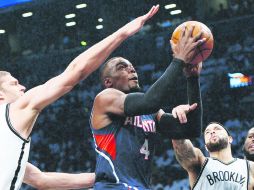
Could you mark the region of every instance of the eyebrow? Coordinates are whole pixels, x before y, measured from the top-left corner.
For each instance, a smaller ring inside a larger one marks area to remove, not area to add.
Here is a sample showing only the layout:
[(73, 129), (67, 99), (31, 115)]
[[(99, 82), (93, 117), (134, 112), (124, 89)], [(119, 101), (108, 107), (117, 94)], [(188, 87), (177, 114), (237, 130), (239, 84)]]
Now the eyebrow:
[(210, 130), (208, 129), (203, 132), (205, 133)]
[[(221, 127), (217, 125), (213, 127), (216, 129), (224, 129), (222, 128)], [(204, 133), (210, 130), (212, 129), (205, 129)]]
[(10, 83), (18, 83), (18, 80), (11, 80)]
[(123, 61), (122, 61), (118, 63), (117, 62), (116, 67), (120, 65), (127, 65), (129, 64)]
[(122, 62), (117, 63), (116, 66), (117, 67), (120, 65), (128, 66), (128, 63), (122, 61)]

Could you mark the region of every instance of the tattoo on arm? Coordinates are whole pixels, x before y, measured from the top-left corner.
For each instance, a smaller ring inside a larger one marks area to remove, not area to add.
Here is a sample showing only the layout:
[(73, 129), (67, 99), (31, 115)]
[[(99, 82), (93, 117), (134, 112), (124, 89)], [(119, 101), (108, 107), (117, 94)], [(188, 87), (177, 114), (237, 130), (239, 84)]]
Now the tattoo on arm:
[(187, 139), (183, 140), (173, 140), (173, 145), (176, 156), (176, 158), (180, 164), (181, 164), (184, 169), (188, 170), (188, 168), (190, 168), (198, 159), (197, 155), (195, 151), (195, 147), (193, 145), (190, 140), (186, 140)]

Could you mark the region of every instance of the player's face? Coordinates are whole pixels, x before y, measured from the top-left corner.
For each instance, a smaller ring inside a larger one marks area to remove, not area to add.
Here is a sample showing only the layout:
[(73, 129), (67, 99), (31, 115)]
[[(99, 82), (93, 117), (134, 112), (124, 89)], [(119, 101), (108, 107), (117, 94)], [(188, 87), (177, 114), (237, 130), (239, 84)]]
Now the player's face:
[(253, 157), (254, 155), (254, 128), (251, 128), (249, 131), (244, 144), (244, 152), (248, 160), (248, 157)]
[(207, 148), (209, 152), (213, 152), (222, 150), (223, 149), (227, 148), (230, 143), (231, 141), (232, 143), (232, 138), (229, 136), (228, 135), (227, 131), (220, 125), (215, 123), (211, 123), (213, 124), (208, 125), (204, 132), (205, 142)]
[(122, 58), (115, 62), (116, 63), (112, 64), (111, 73), (112, 87), (122, 91), (125, 92), (136, 91), (139, 89), (138, 76), (133, 66), (128, 60)]
[(1, 89), (1, 93), (2, 99), (3, 97), (6, 102), (13, 102), (23, 95), (26, 88), (24, 86), (20, 85), (18, 80), (10, 75), (7, 75), (2, 78)]

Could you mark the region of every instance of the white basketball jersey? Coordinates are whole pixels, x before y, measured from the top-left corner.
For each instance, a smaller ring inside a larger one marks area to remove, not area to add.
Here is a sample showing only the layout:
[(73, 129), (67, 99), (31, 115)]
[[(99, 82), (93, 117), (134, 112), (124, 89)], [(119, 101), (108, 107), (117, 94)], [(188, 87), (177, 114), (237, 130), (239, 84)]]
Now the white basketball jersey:
[(9, 117), (9, 104), (0, 105), (0, 152), (1, 150), (0, 157), (0, 190), (18, 190), (22, 183), (29, 154), (30, 146), (30, 141), (22, 138), (16, 131), (12, 126)]
[(233, 159), (235, 160), (231, 162), (227, 164), (226, 164), (214, 158), (207, 158), (195, 183), (193, 187), (193, 190), (248, 190), (249, 174), (249, 164), (247, 160), (239, 159)]

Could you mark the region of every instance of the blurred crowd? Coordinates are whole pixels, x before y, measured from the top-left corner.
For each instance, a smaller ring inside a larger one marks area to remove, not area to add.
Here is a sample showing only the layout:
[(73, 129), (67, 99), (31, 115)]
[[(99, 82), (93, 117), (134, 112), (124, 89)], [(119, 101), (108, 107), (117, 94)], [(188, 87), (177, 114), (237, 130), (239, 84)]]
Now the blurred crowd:
[[(254, 104), (253, 91), (253, 86), (230, 89), (228, 75), (226, 74), (239, 72), (254, 77), (254, 43), (253, 28), (242, 27), (236, 26), (231, 23), (240, 21), (229, 20), (221, 24), (211, 24), (215, 40), (215, 46), (212, 55), (204, 62), (201, 77), (201, 85), (204, 110), (204, 126), (211, 121), (217, 121), (224, 124), (230, 131), (234, 139), (233, 144), (233, 156), (242, 157), (241, 149), (247, 130), (254, 125), (254, 120), (251, 111)], [(82, 172), (92, 172), (95, 168), (95, 152), (93, 148), (93, 141), (89, 123), (90, 113), (95, 95), (102, 89), (97, 71), (75, 87), (73, 91), (45, 109), (39, 118), (33, 133), (29, 161), (45, 171)], [(122, 45), (112, 56), (123, 56), (130, 60), (136, 68), (139, 75), (140, 83), (145, 91), (163, 72), (172, 58), (168, 41), (169, 37), (168, 32), (135, 36)], [(9, 71), (25, 85), (28, 89), (45, 82), (50, 78), (62, 72), (71, 60), (86, 48), (64, 48), (59, 51), (52, 51), (45, 47), (45, 53), (29, 54), (24, 56), (8, 57), (1, 57), (1, 70)], [(187, 174), (178, 164), (175, 158), (170, 139), (162, 135), (162, 142), (158, 144), (154, 161), (152, 182), (154, 190), (185, 190), (189, 189)], [(180, 77), (180, 85), (176, 86), (169, 98), (166, 110), (170, 111), (174, 106), (186, 103), (186, 90), (185, 79)], [(246, 13), (246, 6), (253, 10), (253, 0), (236, 1), (231, 0), (230, 9), (234, 10), (235, 17)], [(201, 138), (194, 140), (195, 145), (199, 147), (205, 152), (203, 140)], [(230, 34), (220, 31), (226, 31), (228, 26), (235, 26), (230, 29)], [(227, 15), (228, 10), (223, 11), (217, 14), (224, 14), (230, 17), (233, 15)], [(24, 185), (21, 189), (26, 190), (33, 189)], [(248, 18), (242, 18), (241, 23), (246, 23)]]

